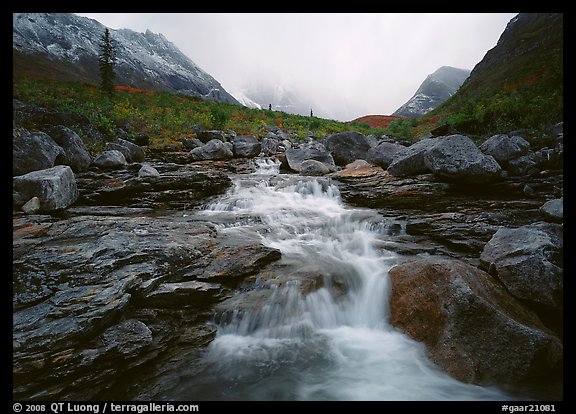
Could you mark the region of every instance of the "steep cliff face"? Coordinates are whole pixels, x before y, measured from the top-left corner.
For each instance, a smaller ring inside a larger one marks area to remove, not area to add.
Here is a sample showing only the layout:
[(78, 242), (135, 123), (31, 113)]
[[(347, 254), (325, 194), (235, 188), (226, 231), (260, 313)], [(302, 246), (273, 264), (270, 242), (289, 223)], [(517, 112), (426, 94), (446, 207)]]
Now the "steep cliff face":
[(408, 101), (392, 114), (394, 116), (414, 118), (419, 117), (431, 111), (444, 102), (454, 94), (470, 74), (470, 70), (456, 68), (447, 66), (443, 66), (427, 77), (418, 89), (412, 98)]
[[(14, 13), (13, 18), (13, 69), (15, 75), (28, 75), (80, 81), (91, 83), (99, 83), (98, 57), (99, 45), (105, 26), (95, 20), (68, 13)], [(214, 78), (204, 71), (161, 34), (155, 34), (148, 30), (142, 34), (126, 29), (110, 30), (117, 57), (116, 67), (117, 83), (134, 87), (177, 92), (200, 97), (210, 100), (239, 104)]]

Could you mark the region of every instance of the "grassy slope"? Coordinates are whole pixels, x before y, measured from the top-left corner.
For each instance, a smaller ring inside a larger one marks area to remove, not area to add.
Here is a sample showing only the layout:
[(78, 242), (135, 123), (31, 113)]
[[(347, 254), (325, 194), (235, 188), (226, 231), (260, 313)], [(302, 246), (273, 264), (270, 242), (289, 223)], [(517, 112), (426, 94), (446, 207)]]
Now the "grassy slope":
[(178, 144), (184, 139), (194, 137), (194, 128), (232, 130), (241, 135), (265, 136), (267, 125), (274, 125), (295, 133), (302, 139), (312, 132), (315, 137), (320, 138), (331, 133), (353, 130), (366, 134), (383, 134), (384, 130), (357, 123), (346, 123), (314, 117), (287, 114), (283, 112), (252, 109), (235, 105), (204, 101), (198, 98), (184, 95), (123, 87), (117, 87), (115, 95), (111, 98), (105, 95), (95, 86), (77, 82), (71, 82), (25, 77), (14, 77), (13, 82), (13, 96), (17, 99), (64, 112), (79, 114), (85, 116), (104, 133), (109, 140), (115, 139), (119, 126), (133, 134), (148, 134), (152, 148)]

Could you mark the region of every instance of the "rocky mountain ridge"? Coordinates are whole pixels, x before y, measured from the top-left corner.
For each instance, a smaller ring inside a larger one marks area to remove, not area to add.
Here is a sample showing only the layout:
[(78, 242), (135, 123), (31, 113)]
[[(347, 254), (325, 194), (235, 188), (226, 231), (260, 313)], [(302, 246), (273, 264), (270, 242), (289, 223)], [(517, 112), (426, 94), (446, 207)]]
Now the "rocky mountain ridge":
[(412, 97), (392, 114), (394, 116), (413, 118), (419, 117), (433, 110), (452, 96), (469, 76), (471, 70), (455, 68), (448, 66), (442, 66), (426, 78)]
[[(13, 13), (13, 67), (15, 75), (28, 75), (69, 80), (77, 80), (96, 84), (100, 81), (98, 64), (99, 44), (106, 27), (95, 20), (69, 13)], [(116, 51), (117, 60), (115, 68), (117, 84), (138, 88), (171, 91), (199, 97), (210, 100), (235, 104), (240, 104), (216, 80), (197, 65), (161, 34), (156, 34), (148, 30), (142, 34), (128, 29), (112, 30), (111, 35)]]

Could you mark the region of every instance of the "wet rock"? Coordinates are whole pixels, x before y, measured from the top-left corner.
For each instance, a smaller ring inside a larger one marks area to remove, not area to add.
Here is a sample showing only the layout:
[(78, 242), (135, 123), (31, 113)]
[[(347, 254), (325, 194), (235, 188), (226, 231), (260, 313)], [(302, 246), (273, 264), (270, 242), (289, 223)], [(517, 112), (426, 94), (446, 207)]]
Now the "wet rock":
[(381, 141), (377, 146), (373, 146), (366, 154), (366, 160), (372, 164), (387, 169), (396, 157), (402, 154), (407, 148), (399, 144), (385, 141)]
[(369, 142), (363, 134), (353, 131), (333, 134), (326, 137), (325, 144), (326, 148), (331, 154), (336, 164), (340, 166), (343, 166), (352, 162), (358, 159), (366, 159), (367, 153), (371, 146)]
[(138, 177), (142, 178), (146, 178), (159, 177), (160, 173), (153, 167), (149, 165), (144, 165), (139, 169), (138, 173)]
[(447, 179), (479, 184), (487, 183), (499, 179), (500, 175), (501, 167), (492, 156), (483, 154), (476, 146), (471, 139), (463, 135), (451, 135), (437, 138), (435, 143), (426, 149), (423, 156), (424, 163), (430, 171), (436, 175)]
[(249, 135), (245, 136), (240, 135), (233, 138), (233, 153), (235, 157), (247, 158), (251, 158), (255, 157), (259, 155), (261, 151), (261, 145), (257, 138), (253, 136)]
[(490, 155), (502, 166), (506, 166), (509, 160), (525, 155), (530, 150), (530, 144), (526, 140), (519, 136), (510, 136), (502, 134), (494, 135), (481, 144), (479, 148), (485, 155)]
[(503, 283), (511, 294), (522, 300), (561, 311), (563, 306), (563, 266), (562, 262), (563, 240), (563, 230), (561, 225), (548, 223), (536, 223), (516, 228), (500, 228), (485, 246), (480, 257), (481, 266)]
[(147, 307), (175, 308), (179, 308), (183, 306), (190, 306), (194, 307), (203, 306), (217, 300), (222, 292), (222, 288), (219, 284), (203, 282), (194, 280), (186, 282), (163, 283), (154, 290), (144, 296), (143, 301)]
[(227, 147), (224, 142), (218, 139), (213, 139), (201, 147), (195, 148), (190, 151), (188, 155), (190, 161), (192, 162), (204, 160), (224, 160), (233, 158), (233, 154), (232, 150)]
[(397, 157), (395, 157), (387, 169), (390, 174), (399, 177), (403, 177), (425, 173), (429, 172), (428, 167), (424, 161), (424, 155), (428, 149), (434, 145), (437, 141), (437, 138), (428, 138), (419, 141), (413, 144)]
[(139, 146), (129, 141), (119, 138), (115, 141), (107, 144), (105, 150), (115, 150), (119, 151), (123, 154), (125, 158), (128, 163), (138, 162), (142, 162), (145, 158), (145, 154), (143, 149)]
[(62, 159), (58, 160), (61, 164), (70, 166), (75, 173), (86, 171), (89, 167), (92, 161), (92, 156), (80, 137), (75, 132), (64, 126), (58, 125), (46, 129), (46, 131), (55, 142), (62, 148), (64, 153)]
[(298, 148), (287, 149), (285, 153), (286, 155), (286, 161), (290, 169), (296, 172), (300, 172), (302, 168), (302, 163), (307, 160), (313, 160), (321, 162), (329, 168), (331, 172), (336, 171), (336, 166), (332, 157), (324, 145), (316, 142), (310, 142), (312, 143), (300, 145)]
[(13, 203), (15, 207), (20, 207), (33, 197), (38, 197), (40, 204), (40, 210), (45, 211), (52, 211), (66, 208), (76, 201), (78, 194), (75, 177), (70, 167), (66, 166), (57, 166), (51, 168), (32, 172), (19, 176), (13, 177)]
[(311, 176), (322, 176), (328, 174), (330, 171), (328, 167), (324, 164), (318, 161), (314, 160), (304, 160), (301, 165), (300, 175)]
[(480, 384), (543, 384), (550, 380), (559, 378), (563, 359), (562, 343), (544, 327), (536, 315), (524, 307), (486, 273), (474, 267), (455, 260), (422, 259), (403, 263), (390, 270), (392, 289), (390, 304), (390, 323), (417, 341), (424, 342), (433, 361), (454, 377), (462, 381)]
[(92, 164), (96, 167), (103, 170), (110, 170), (121, 169), (125, 167), (127, 163), (127, 161), (123, 153), (117, 150), (107, 150), (102, 152), (94, 159)]
[(540, 212), (544, 217), (547, 221), (562, 223), (563, 221), (563, 199), (562, 198), (558, 199), (548, 200), (540, 209)]
[(13, 135), (13, 154), (12, 163), (13, 176), (22, 175), (34, 171), (46, 169), (53, 167), (57, 160), (64, 158), (64, 151), (50, 136), (43, 132), (30, 133), (22, 129)]

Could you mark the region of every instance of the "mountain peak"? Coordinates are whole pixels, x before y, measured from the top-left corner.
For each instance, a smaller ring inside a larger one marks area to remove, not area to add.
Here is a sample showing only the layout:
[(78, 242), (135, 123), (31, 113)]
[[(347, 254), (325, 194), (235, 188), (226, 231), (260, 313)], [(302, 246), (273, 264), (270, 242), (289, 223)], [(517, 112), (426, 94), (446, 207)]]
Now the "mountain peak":
[[(99, 42), (106, 27), (95, 20), (69, 13), (13, 13), (13, 71), (16, 76), (23, 74), (66, 80), (74, 80), (96, 84), (100, 81), (98, 64)], [(118, 84), (143, 89), (163, 90), (201, 97), (210, 100), (239, 104), (216, 80), (197, 65), (162, 34), (156, 34), (148, 29), (142, 34), (128, 29), (109, 29), (117, 50), (116, 77)]]
[(392, 114), (394, 116), (413, 118), (419, 117), (434, 109), (454, 94), (470, 74), (470, 70), (457, 68), (449, 66), (442, 66), (432, 73), (428, 75), (411, 99)]

